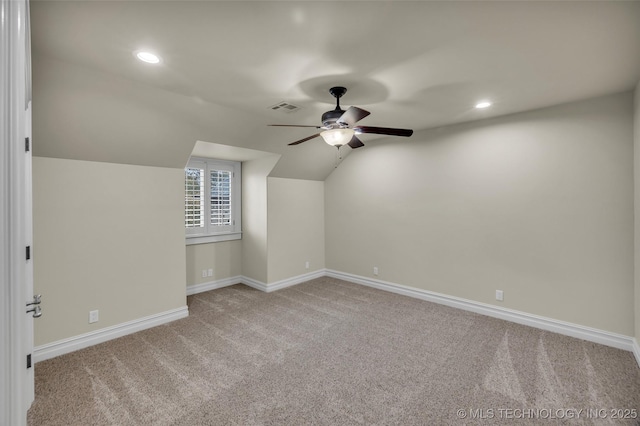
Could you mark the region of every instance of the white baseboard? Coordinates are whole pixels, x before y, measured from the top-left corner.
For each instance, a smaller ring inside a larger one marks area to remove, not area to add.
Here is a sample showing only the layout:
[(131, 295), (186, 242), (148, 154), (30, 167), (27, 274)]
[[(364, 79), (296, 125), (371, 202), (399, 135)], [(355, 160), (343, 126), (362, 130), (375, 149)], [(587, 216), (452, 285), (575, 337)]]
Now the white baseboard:
[[(34, 361), (38, 362), (111, 340), (132, 333), (180, 319), (188, 316), (188, 307), (184, 307), (145, 317), (69, 338), (39, 346), (34, 349)], [(193, 285), (187, 287), (187, 296), (240, 283), (244, 284), (265, 292), (270, 292), (317, 278), (325, 276), (325, 269), (316, 271), (268, 284), (243, 276), (239, 276)]]
[(104, 342), (136, 332), (170, 322), (179, 319), (184, 318), (188, 316), (188, 309), (185, 305), (184, 307), (179, 308), (144, 317), (109, 327), (39, 346), (34, 348), (34, 362), (38, 362)]
[[(228, 279), (234, 283), (241, 283), (261, 291), (270, 292), (305, 282), (309, 280), (326, 276), (391, 292), (493, 317), (581, 339), (633, 352), (640, 367), (640, 347), (636, 339), (632, 337), (549, 318), (443, 294), (352, 274), (328, 269), (324, 269), (268, 284), (245, 276), (235, 277)], [(204, 291), (218, 287), (205, 288), (205, 284), (191, 287)]]
[(326, 276), (326, 269), (321, 269), (319, 270), (304, 274), (267, 284), (251, 278), (243, 276), (241, 282), (244, 284), (265, 292), (272, 292), (277, 290), (295, 285), (314, 279)]
[(325, 275), (335, 278), (395, 293), (461, 309), (549, 331), (633, 352), (640, 366), (640, 350), (634, 338), (614, 333), (553, 319), (464, 299), (460, 298), (374, 279), (333, 270), (327, 270)]
[(257, 280), (244, 276), (242, 276), (242, 278), (241, 283), (248, 286), (253, 288), (264, 292), (268, 292), (267, 288), (267, 284)]
[(638, 365), (640, 368), (640, 345), (637, 339), (635, 338), (633, 338), (633, 346), (632, 350)]
[(243, 276), (238, 275), (238, 276), (212, 281), (204, 283), (187, 286), (187, 290), (186, 294), (191, 295), (203, 292), (221, 288), (232, 285), (242, 283)]
[(244, 276), (237, 276), (201, 284), (193, 285), (187, 287), (187, 295), (191, 295), (228, 286), (240, 283), (264, 292), (272, 292), (284, 288), (295, 285), (314, 279), (326, 276), (325, 268), (319, 270), (289, 278), (268, 284), (252, 278)]
[[(447, 295), (334, 270), (321, 269), (316, 271), (268, 284), (245, 276), (237, 276), (187, 287), (187, 294), (191, 295), (240, 283), (265, 292), (271, 292), (325, 276), (444, 305), (485, 315), (609, 346), (633, 352), (639, 367), (640, 365), (640, 345), (635, 338), (566, 322)], [(37, 347), (34, 350), (34, 361), (38, 362), (132, 333), (189, 316), (187, 306), (180, 308), (149, 316)]]

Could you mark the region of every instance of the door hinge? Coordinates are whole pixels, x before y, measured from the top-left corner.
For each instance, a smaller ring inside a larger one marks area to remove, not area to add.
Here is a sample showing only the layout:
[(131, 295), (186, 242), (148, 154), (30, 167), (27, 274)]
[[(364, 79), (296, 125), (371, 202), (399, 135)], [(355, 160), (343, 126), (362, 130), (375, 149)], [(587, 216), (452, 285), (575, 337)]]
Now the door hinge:
[(26, 358), (27, 358), (27, 369), (31, 368), (32, 366), (32, 354), (28, 354)]
[(26, 248), (26, 260), (30, 260), (31, 258), (31, 248), (32, 247), (28, 246)]
[(25, 152), (29, 152), (30, 150), (30, 139), (31, 138), (27, 137), (25, 139)]

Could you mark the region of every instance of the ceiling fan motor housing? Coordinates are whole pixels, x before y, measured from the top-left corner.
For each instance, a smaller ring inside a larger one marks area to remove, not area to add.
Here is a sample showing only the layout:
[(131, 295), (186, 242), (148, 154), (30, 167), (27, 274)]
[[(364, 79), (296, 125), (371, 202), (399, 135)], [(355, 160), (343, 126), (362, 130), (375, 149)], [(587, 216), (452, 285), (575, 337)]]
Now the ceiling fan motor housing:
[(346, 112), (341, 109), (336, 109), (329, 111), (325, 112), (322, 116), (322, 121), (323, 127), (330, 129), (340, 127), (347, 127), (346, 123), (343, 125), (335, 122)]

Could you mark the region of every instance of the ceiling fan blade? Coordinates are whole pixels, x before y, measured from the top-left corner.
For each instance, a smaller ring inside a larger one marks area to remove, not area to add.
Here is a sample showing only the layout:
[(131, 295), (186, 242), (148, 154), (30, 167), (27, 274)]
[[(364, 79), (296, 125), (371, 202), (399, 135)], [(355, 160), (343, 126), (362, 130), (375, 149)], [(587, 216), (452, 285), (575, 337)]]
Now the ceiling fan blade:
[(413, 130), (409, 129), (390, 128), (382, 127), (361, 126), (357, 126), (352, 129), (358, 134), (366, 133), (373, 134), (378, 134), (396, 136), (410, 137), (413, 133)]
[(305, 142), (309, 140), (317, 137), (321, 135), (319, 133), (314, 135), (304, 138), (300, 140), (287, 144), (289, 145), (296, 145)]
[(313, 128), (321, 128), (320, 126), (308, 125), (294, 125), (276, 124), (270, 124), (267, 126), (280, 127), (294, 127)]
[(348, 124), (349, 126), (353, 126), (357, 122), (369, 115), (370, 115), (370, 112), (353, 106), (351, 106), (336, 122)]
[(355, 148), (363, 147), (364, 145), (357, 136), (354, 135), (351, 140), (348, 144), (352, 149), (357, 149)]

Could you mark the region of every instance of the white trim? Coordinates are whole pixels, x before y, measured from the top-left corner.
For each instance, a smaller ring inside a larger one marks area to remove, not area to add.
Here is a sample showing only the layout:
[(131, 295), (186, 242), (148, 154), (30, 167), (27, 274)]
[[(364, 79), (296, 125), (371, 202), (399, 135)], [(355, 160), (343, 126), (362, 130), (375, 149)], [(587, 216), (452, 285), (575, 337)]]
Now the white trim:
[(187, 296), (196, 294), (229, 286), (236, 284), (242, 283), (243, 276), (234, 276), (236, 277), (231, 277), (203, 283), (192, 285), (187, 286)]
[(242, 276), (242, 278), (241, 283), (248, 286), (264, 292), (268, 292), (267, 285), (267, 284), (257, 280), (244, 276)]
[(633, 353), (640, 367), (640, 347), (636, 339), (632, 337), (571, 323), (505, 308), (425, 290), (329, 269), (322, 269), (316, 271), (268, 284), (245, 276), (239, 276), (213, 282), (188, 287), (188, 294), (205, 291), (237, 283), (241, 283), (264, 292), (270, 292), (302, 283), (317, 278), (326, 276), (382, 290), (489, 316), (524, 325), (629, 351)]
[(320, 270), (286, 279), (268, 284), (258, 280), (248, 277), (242, 275), (213, 281), (204, 283), (187, 286), (187, 296), (236, 284), (243, 284), (264, 292), (272, 292), (284, 288), (302, 283), (313, 279), (322, 277), (326, 275), (324, 269)]
[(34, 351), (34, 361), (38, 362), (111, 340), (120, 337), (149, 328), (168, 323), (188, 316), (188, 307), (182, 307), (137, 319), (80, 335), (50, 343), (36, 347)]
[(634, 355), (638, 365), (640, 368), (640, 345), (637, 339), (633, 337), (632, 342), (632, 351)]
[[(473, 312), (581, 339), (632, 352), (640, 367), (640, 346), (635, 338), (566, 322), (447, 295), (338, 271), (325, 269), (315, 271), (268, 284), (242, 275), (189, 286), (186, 294), (191, 295), (240, 283), (268, 293), (318, 278), (326, 276), (390, 292)], [(81, 335), (36, 347), (34, 351), (34, 361), (38, 362), (139, 331), (189, 316), (187, 306), (180, 308), (149, 316)]]
[(231, 232), (227, 233), (222, 233), (214, 235), (199, 236), (195, 235), (187, 235), (185, 239), (185, 245), (191, 245), (211, 243), (227, 241), (238, 240), (242, 240), (242, 232)]
[[(428, 301), (501, 319), (597, 343), (629, 351), (634, 351), (634, 339), (631, 337), (549, 318), (486, 304), (478, 302), (388, 282), (333, 270), (326, 270), (327, 276), (395, 293)], [(640, 359), (636, 351), (636, 360)]]
[(268, 293), (305, 282), (314, 279), (326, 276), (326, 269), (322, 269), (315, 271), (296, 276), (268, 284), (245, 276), (240, 277), (242, 278), (241, 283), (251, 287)]
[(25, 111), (29, 102), (30, 90), (27, 86), (30, 82), (28, 64), (31, 52), (26, 31), (29, 24), (29, 13), (28, 0), (0, 0), (1, 23), (0, 28), (0, 138), (0, 236), (0, 334), (0, 425), (26, 425), (26, 413), (33, 400), (33, 369), (27, 370), (26, 358), (33, 348), (32, 319), (26, 312), (26, 303), (33, 294), (27, 294), (30, 290), (30, 264), (25, 259), (25, 249), (30, 243), (29, 221), (30, 217), (27, 184), (28, 163), (30, 159), (25, 152), (25, 140), (28, 123)]

